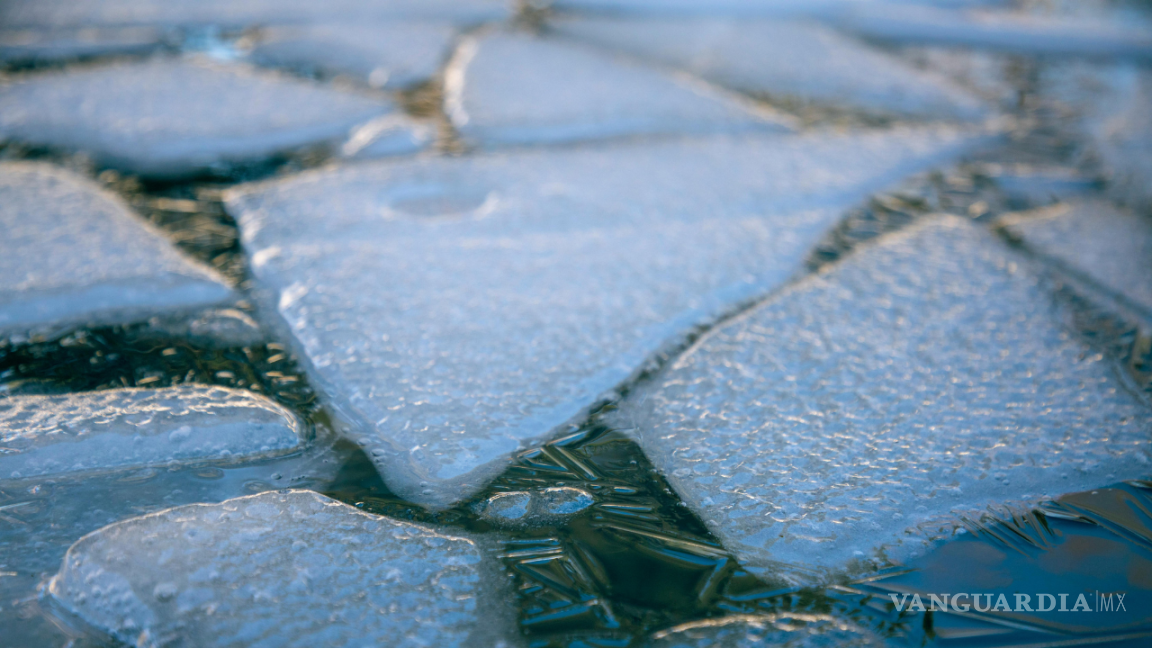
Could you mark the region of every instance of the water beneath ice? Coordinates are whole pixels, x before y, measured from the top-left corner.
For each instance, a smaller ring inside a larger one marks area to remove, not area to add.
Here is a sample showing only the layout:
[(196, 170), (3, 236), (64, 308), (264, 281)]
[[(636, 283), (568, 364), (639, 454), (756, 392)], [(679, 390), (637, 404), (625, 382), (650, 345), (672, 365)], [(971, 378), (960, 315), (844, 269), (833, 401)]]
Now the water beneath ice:
[[(307, 77), (318, 88), (390, 93), (387, 100), (435, 130), (435, 139), (390, 139), (391, 123), (374, 119), (334, 151), (295, 150), (218, 170), (216, 178), (166, 184), (137, 178), (30, 142), (0, 143), (0, 157), (68, 165), (114, 191), (188, 256), (214, 269), (242, 298), (183, 317), (166, 311), (114, 325), (107, 321), (0, 340), (0, 397), (70, 399), (69, 393), (224, 387), (268, 397), (310, 431), (303, 446), (237, 461), (149, 462), (143, 468), (0, 481), (0, 633), (9, 645), (90, 647), (159, 642), (176, 624), (192, 639), (251, 646), (258, 634), (278, 646), (305, 636), (317, 644), (349, 638), (325, 616), (342, 613), (368, 632), (390, 632), (432, 645), (498, 644), (498, 637), (467, 637), (479, 610), (493, 619), (516, 617), (507, 643), (542, 647), (804, 645), (975, 646), (1096, 643), (1143, 647), (1152, 637), (1152, 488), (1126, 475), (1080, 483), (1091, 490), (999, 505), (945, 520), (918, 554), (898, 565), (875, 562), (844, 571), (814, 556), (786, 569), (747, 557), (715, 527), (716, 503), (699, 505), (675, 487), (685, 476), (662, 472), (657, 451), (636, 444), (636, 431), (611, 426), (638, 395), (667, 376), (663, 362), (630, 363), (620, 401), (511, 454), (489, 480), (450, 505), (427, 508), (386, 486), (375, 458), (349, 443), (347, 412), (334, 407), (286, 330), (269, 325), (238, 228), (223, 199), (238, 181), (269, 179), (379, 149), (471, 154), (443, 106), (443, 83), (425, 67), (438, 46), (431, 37), (411, 76), (376, 73), (367, 45), (338, 52), (313, 46), (340, 35), (340, 29), (299, 30), (320, 12), (335, 25), (424, 19), (482, 42), (476, 23), (509, 15), (500, 2), (157, 3), (141, 0), (78, 3), (15, 1), (0, 4), (0, 54), (19, 77), (104, 66), (103, 55), (138, 57), (166, 48), (221, 50), (215, 66), (251, 61)], [(1053, 18), (978, 22), (1005, 3), (958, 0), (893, 19), (866, 2), (731, 2), (709, 5), (715, 19), (764, 15), (803, 17), (876, 39), (861, 47), (893, 65), (949, 78), (925, 96), (873, 95), (872, 106), (927, 106), (927, 120), (1000, 110), (1011, 115), (1005, 145), (906, 179), (910, 165), (890, 174), (829, 145), (820, 164), (790, 168), (801, 151), (763, 154), (772, 175), (704, 159), (698, 184), (658, 177), (645, 206), (680, 205), (686, 214), (723, 205), (724, 188), (768, 185), (818, 197), (850, 176), (883, 175), (820, 203), (833, 208), (788, 259), (796, 275), (832, 275), (899, 231), (944, 211), (994, 229), (1009, 246), (1043, 271), (1065, 320), (1046, 329), (1138, 402), (1152, 393), (1152, 351), (1139, 264), (1109, 257), (1109, 249), (1142, 249), (1144, 226), (1124, 218), (1143, 214), (1146, 88), (1140, 20), (1106, 22), (1074, 5), (1079, 34), (1052, 3)], [(398, 227), (445, 232), (521, 206), (499, 203), (510, 196), (535, 204), (532, 192), (493, 195), (489, 183), (431, 180), (388, 192), (385, 219)], [(867, 110), (867, 75), (842, 78), (861, 102), (793, 102), (769, 91), (754, 99), (800, 130), (799, 142), (870, 140), (882, 148), (897, 110)], [(1042, 610), (896, 611), (888, 596), (964, 591), (996, 596), (1047, 591), (1092, 594), (1093, 611), (1078, 623)], [(590, 8), (633, 12), (638, 22), (671, 24), (704, 4), (637, 0), (564, 0), (556, 12)], [(1083, 245), (1060, 248), (1061, 208), (1127, 202), (1077, 234)], [(696, 73), (733, 86), (738, 54), (709, 61), (664, 58), (660, 74)], [(609, 199), (633, 192), (621, 171), (589, 214), (617, 227), (622, 218)], [(242, 579), (239, 590), (186, 583), (210, 572), (214, 561)], [(145, 565), (161, 564), (169, 541), (177, 564), (168, 579), (120, 560), (126, 546)], [(552, 39), (549, 14), (534, 5), (520, 15), (535, 38)], [(171, 539), (207, 537), (237, 549), (225, 557)], [(588, 198), (548, 186), (557, 214)], [(561, 147), (525, 161), (523, 173), (546, 173)], [(362, 580), (390, 583), (405, 594), (378, 600)], [(423, 559), (386, 565), (373, 543)], [(1105, 594), (1124, 590), (1126, 610), (1099, 611)], [(352, 600), (350, 589), (371, 593), (336, 610), (313, 601)], [(469, 168), (468, 161), (436, 160), (421, 169)], [(602, 163), (606, 156), (576, 148), (562, 155)], [(683, 233), (685, 259), (707, 239)], [(651, 141), (646, 166), (674, 147)], [(334, 513), (320, 524), (299, 523), (319, 507)], [(301, 613), (264, 615), (272, 599)], [(288, 44), (264, 59), (252, 44)], [(441, 623), (424, 623), (418, 609), (443, 612)], [(264, 40), (246, 26), (274, 22)], [(341, 506), (311, 494), (279, 495), (286, 488), (321, 493)], [(329, 560), (354, 562), (365, 569), (332, 569)], [(1037, 379), (1067, 380), (1059, 365)], [(828, 18), (849, 5), (860, 10), (839, 21)], [(292, 523), (261, 517), (277, 507)], [(292, 583), (296, 590), (272, 592), (267, 583)], [(685, 329), (681, 343), (692, 343), (702, 331)], [(1012, 357), (986, 362), (1001, 373)], [(573, 265), (605, 251), (593, 245)], [(247, 509), (250, 497), (278, 504)], [(1006, 312), (1034, 303), (1026, 294)], [(943, 49), (942, 42), (984, 49)], [(77, 33), (80, 24), (107, 26)]]

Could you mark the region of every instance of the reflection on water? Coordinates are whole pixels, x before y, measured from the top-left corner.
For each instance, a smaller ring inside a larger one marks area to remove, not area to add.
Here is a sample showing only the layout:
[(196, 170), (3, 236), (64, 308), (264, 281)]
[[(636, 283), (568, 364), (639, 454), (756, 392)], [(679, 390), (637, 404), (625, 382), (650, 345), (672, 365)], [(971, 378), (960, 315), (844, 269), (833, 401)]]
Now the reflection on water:
[(945, 593), (952, 597), (947, 610), (930, 614), (931, 635), (946, 645), (1083, 645), (1108, 640), (1148, 646), (1152, 639), (1152, 490), (1149, 482), (1133, 482), (1064, 496), (1028, 511), (1006, 512), (1003, 517), (964, 521), (963, 534), (910, 564), (899, 573), (858, 585), (859, 590), (897, 596), (895, 600), (910, 603), (917, 594), (924, 606), (942, 607)]

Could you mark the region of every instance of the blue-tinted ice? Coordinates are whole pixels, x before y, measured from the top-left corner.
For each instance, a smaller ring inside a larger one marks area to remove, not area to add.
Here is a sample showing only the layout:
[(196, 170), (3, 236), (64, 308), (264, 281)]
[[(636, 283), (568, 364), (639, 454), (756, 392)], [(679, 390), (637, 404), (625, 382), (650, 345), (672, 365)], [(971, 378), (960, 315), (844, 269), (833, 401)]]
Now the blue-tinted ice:
[(499, 604), (489, 606), (490, 597), (502, 593), (474, 540), (442, 533), (425, 526), (371, 515), (312, 492), (291, 490), (266, 493), (213, 504), (188, 505), (118, 522), (85, 536), (69, 549), (61, 568), (48, 587), (49, 595), (66, 609), (124, 642), (143, 648), (174, 645), (248, 648), (388, 646), (398, 647), (504, 645), (499, 639), (507, 629)]
[(557, 21), (556, 30), (611, 49), (625, 52), (690, 72), (732, 89), (771, 98), (865, 111), (877, 115), (951, 119), (977, 119), (987, 114), (985, 109), (973, 96), (941, 76), (921, 70), (816, 22), (796, 20), (716, 19), (705, 20), (592, 18)]
[(250, 54), (252, 60), (259, 64), (329, 75), (347, 75), (375, 88), (404, 89), (424, 83), (433, 77), (447, 58), (457, 29), (449, 23), (429, 21), (383, 21), (372, 23), (333, 23), (275, 26), (262, 31), (258, 42)]
[(228, 300), (234, 296), (217, 273), (179, 254), (164, 236), (130, 212), (120, 199), (75, 174), (43, 163), (0, 162), (0, 295), (0, 333), (17, 334), (57, 325), (87, 322), (123, 323), (175, 311), (184, 311)]
[(151, 177), (176, 178), (214, 171), (228, 171), (234, 165), (263, 162), (266, 158), (304, 147), (340, 143), (357, 125), (395, 110), (386, 100), (275, 75), (260, 74), (241, 65), (222, 65), (196, 61), (160, 59), (146, 62), (113, 65), (48, 73), (0, 86), (0, 136), (35, 145), (85, 152), (100, 164)]
[(722, 93), (580, 44), (522, 34), (497, 33), (464, 42), (447, 74), (445, 110), (464, 140), (483, 146), (553, 143), (639, 135), (751, 131), (787, 131), (777, 116), (754, 111)]
[(830, 270), (791, 286), (769, 302), (706, 336), (646, 388), (633, 393), (614, 421), (629, 428), (657, 467), (729, 548), (751, 565), (798, 564), (819, 568), (841, 568), (854, 558), (902, 558), (921, 550), (938, 525), (947, 525), (956, 513), (1014, 500), (1026, 500), (1144, 475), (1148, 470), (1152, 408), (1117, 377), (1117, 368), (1061, 325), (1061, 313), (1031, 266), (991, 236), (956, 217), (938, 217), (859, 252)]
[(295, 415), (259, 394), (220, 387), (186, 385), (171, 388), (108, 390), (55, 396), (11, 396), (0, 399), (0, 480), (58, 477), (73, 473), (94, 472), (198, 462), (235, 462), (283, 454), (298, 448), (308, 433)]
[(340, 22), (349, 23), (401, 19), (440, 19), (467, 25), (487, 20), (500, 20), (511, 16), (512, 5), (506, 0), (389, 0), (385, 2), (366, 2), (362, 0), (244, 0), (196, 0), (181, 2), (166, 0), (92, 0), (78, 3), (71, 0), (8, 0), (0, 5), (0, 24), (12, 27), (85, 27), (115, 25), (155, 25), (165, 27), (198, 27), (215, 26), (233, 28), (321, 22)]
[(310, 364), (316, 383), (353, 425), (347, 434), (369, 452), (391, 489), (413, 501), (441, 506), (469, 496), (503, 468), (508, 454), (578, 418), (642, 368), (658, 351), (674, 347), (693, 329), (776, 287), (799, 270), (812, 247), (850, 205), (906, 175), (941, 162), (983, 140), (980, 135), (947, 129), (900, 129), (870, 133), (741, 137), (360, 165), (306, 174), (285, 181), (247, 187), (229, 198), (269, 309), (278, 311)]
[(1087, 200), (1070, 203), (1065, 203), (1009, 217), (1004, 222), (1005, 227), (1031, 249), (1059, 262), (1066, 268), (1089, 277), (1113, 293), (1131, 301), (1144, 311), (1146, 317), (1152, 320), (1152, 219), (1146, 215), (1117, 207), (1104, 200)]
[(0, 62), (23, 64), (39, 64), (100, 56), (123, 55), (141, 55), (155, 51), (164, 45), (166, 40), (164, 31), (155, 27), (137, 26), (131, 27), (37, 29), (6, 29), (0, 26)]

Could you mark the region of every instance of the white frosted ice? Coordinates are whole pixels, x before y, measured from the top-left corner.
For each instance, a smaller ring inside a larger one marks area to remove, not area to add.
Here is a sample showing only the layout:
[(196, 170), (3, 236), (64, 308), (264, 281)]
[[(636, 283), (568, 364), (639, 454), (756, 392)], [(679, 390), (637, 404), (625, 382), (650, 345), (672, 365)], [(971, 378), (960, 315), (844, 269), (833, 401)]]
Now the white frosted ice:
[(886, 115), (974, 119), (987, 114), (983, 106), (972, 96), (939, 75), (918, 69), (818, 23), (794, 20), (716, 19), (699, 20), (586, 18), (557, 21), (554, 28), (561, 33), (687, 71), (735, 90), (774, 99), (826, 104), (841, 108), (855, 108)]
[(957, 9), (931, 6), (907, 6), (893, 3), (867, 2), (834, 14), (834, 22), (843, 28), (870, 38), (903, 43), (927, 44), (997, 50), (1020, 54), (1069, 55), (1130, 58), (1144, 61), (1152, 56), (1152, 24), (1146, 19), (1107, 20), (1101, 17), (1047, 15), (980, 8)]
[(353, 426), (347, 435), (366, 449), (395, 493), (426, 505), (446, 505), (478, 490), (505, 465), (509, 454), (579, 417), (637, 371), (657, 352), (737, 305), (780, 285), (802, 266), (811, 248), (849, 206), (908, 174), (944, 162), (986, 139), (980, 135), (948, 129), (898, 129), (857, 134), (820, 133), (803, 136), (747, 136), (550, 151), (525, 151), (452, 159), (422, 159), (401, 163), (367, 163), (239, 189), (228, 197), (228, 209), (237, 217), (266, 308), (282, 315), (317, 385)]
[(707, 335), (648, 386), (632, 393), (613, 421), (631, 430), (645, 452), (683, 498), (731, 550), (753, 567), (782, 563), (832, 569), (881, 550), (894, 561), (923, 549), (929, 533), (916, 525), (947, 522), (955, 512), (1077, 490), (1148, 474), (1152, 409), (1117, 378), (1117, 366), (1085, 346), (1061, 323), (1061, 315), (1045, 286), (1024, 261), (989, 234), (956, 217), (938, 217), (856, 253), (828, 270), (790, 287), (765, 304)]
[(260, 74), (239, 65), (219, 65), (175, 59), (161, 59), (145, 62), (76, 69), (38, 75), (0, 86), (0, 136), (33, 144), (87, 152), (99, 163), (146, 176), (179, 177), (245, 163), (260, 162), (273, 155), (308, 146), (335, 143), (346, 137), (355, 126), (395, 110), (391, 104), (383, 100), (305, 81), (269, 74)]
[(885, 642), (873, 632), (847, 619), (823, 614), (802, 613), (784, 614), (786, 613), (765, 615), (733, 615), (686, 623), (654, 634), (647, 648), (752, 648), (766, 646), (781, 648), (867, 648), (884, 646)]
[(738, 102), (665, 73), (577, 44), (524, 34), (496, 33), (463, 43), (446, 76), (445, 109), (463, 138), (481, 145), (536, 144), (653, 134), (726, 132), (757, 130), (786, 130), (777, 119), (745, 109)]
[(418, 85), (432, 78), (446, 59), (457, 30), (451, 24), (440, 22), (410, 21), (391, 21), (378, 23), (293, 25), (272, 27), (261, 31), (260, 41), (251, 52), (251, 59), (260, 65), (276, 66), (331, 75), (348, 75), (376, 88), (403, 89)]
[(920, 4), (958, 6), (998, 4), (1002, 0), (868, 0), (863, 2), (859, 0), (711, 0), (705, 3), (698, 0), (551, 0), (546, 4), (567, 13), (585, 13), (627, 16), (641, 15), (648, 16), (679, 16), (702, 17), (716, 16), (750, 18), (769, 16), (782, 17), (802, 15), (807, 16), (834, 16), (849, 10), (894, 7)]
[(156, 25), (166, 27), (192, 27), (215, 26), (237, 28), (267, 25), (330, 22), (354, 23), (398, 19), (436, 19), (468, 24), (489, 20), (504, 20), (512, 14), (513, 3), (507, 0), (388, 0), (384, 2), (366, 2), (362, 0), (246, 0), (196, 0), (177, 2), (170, 0), (87, 0), (81, 3), (70, 0), (6, 0), (0, 4), (0, 24), (12, 27), (43, 26), (63, 26), (86, 27), (113, 25)]
[(1142, 209), (1152, 208), (1152, 73), (1143, 68), (1124, 67), (1109, 75), (1115, 83), (1113, 93), (1100, 92), (1098, 83), (1088, 89), (1089, 95), (1106, 97), (1094, 108), (1088, 110), (1087, 127), (1110, 183), (1109, 189), (1115, 197)]
[(164, 237), (133, 214), (118, 198), (73, 173), (41, 163), (5, 162), (0, 163), (0, 282), (0, 333), (22, 332), (56, 324), (85, 322), (122, 323), (172, 311), (181, 311), (228, 300), (233, 296), (216, 273), (180, 255)]
[(300, 423), (290, 412), (253, 393), (218, 387), (184, 386), (155, 390), (141, 389), (111, 390), (56, 396), (13, 396), (0, 399), (0, 434), (5, 448), (0, 457), (0, 479), (18, 479), (209, 460), (237, 461), (284, 453), (295, 449), (302, 443)]
[(853, 0), (712, 0), (706, 3), (695, 0), (551, 0), (548, 5), (566, 12), (618, 15), (628, 16), (637, 15), (705, 17), (710, 16), (747, 17), (809, 15), (815, 14), (820, 15), (837, 12), (854, 3)]
[(1005, 220), (1004, 224), (1010, 232), (1031, 249), (1056, 260), (1076, 272), (1086, 275), (1105, 287), (1143, 307), (1145, 312), (1152, 314), (1152, 218), (1123, 209), (1101, 200), (1060, 204), (1032, 212), (1015, 215)]
[(218, 504), (192, 504), (118, 522), (87, 535), (71, 546), (47, 592), (68, 610), (131, 645), (146, 648), (178, 645), (246, 648), (392, 646), (399, 648), (427, 647), (506, 646), (500, 635), (512, 624), (501, 623), (500, 603), (489, 604), (495, 571), (489, 575), (481, 551), (472, 540), (438, 532), (425, 526), (374, 516), (310, 491), (280, 491), (229, 500)]
[(162, 389), (123, 389), (48, 396), (11, 396), (0, 398), (0, 479), (19, 479), (210, 460), (237, 461), (287, 453), (301, 445), (304, 432), (295, 416), (266, 398), (249, 392), (219, 387), (185, 385)]
[(89, 28), (44, 29), (0, 29), (0, 61), (37, 64), (100, 56), (119, 55), (138, 55), (152, 52), (165, 44), (165, 36), (162, 30), (151, 27), (121, 27)]

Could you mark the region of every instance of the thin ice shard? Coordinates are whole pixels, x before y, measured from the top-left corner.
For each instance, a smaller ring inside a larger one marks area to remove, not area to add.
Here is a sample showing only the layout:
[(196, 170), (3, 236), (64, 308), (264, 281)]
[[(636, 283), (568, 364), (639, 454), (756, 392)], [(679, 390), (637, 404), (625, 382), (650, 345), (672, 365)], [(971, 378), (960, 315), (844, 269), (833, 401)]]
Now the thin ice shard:
[(762, 306), (707, 336), (647, 388), (631, 395), (615, 422), (631, 429), (649, 457), (720, 538), (749, 564), (765, 567), (781, 562), (832, 568), (883, 549), (890, 558), (921, 550), (925, 538), (916, 525), (948, 518), (955, 511), (1058, 493), (1147, 473), (1152, 409), (1119, 381), (1110, 362), (1084, 346), (1064, 328), (1049, 293), (1025, 263), (987, 233), (955, 217), (940, 217), (892, 237), (793, 287)]
[(251, 59), (258, 64), (329, 75), (347, 75), (376, 88), (403, 89), (412, 87), (430, 80), (445, 61), (456, 33), (455, 27), (448, 23), (421, 21), (387, 21), (375, 23), (290, 25), (272, 27), (262, 31), (260, 41), (251, 52)]
[(974, 97), (939, 75), (914, 68), (896, 58), (815, 22), (794, 20), (712, 19), (703, 20), (587, 18), (558, 21), (555, 27), (560, 33), (687, 71), (724, 86), (747, 93), (790, 102), (810, 103), (883, 115), (926, 118), (979, 119), (988, 113)]
[(167, 42), (163, 30), (150, 27), (110, 27), (106, 28), (23, 29), (0, 29), (0, 60), (10, 65), (35, 65), (105, 56), (142, 55), (156, 51)]
[(483, 146), (550, 143), (641, 135), (751, 131), (756, 130), (783, 131), (787, 128), (767, 115), (751, 112), (735, 101), (716, 92), (693, 87), (663, 71), (649, 68), (584, 45), (520, 34), (498, 33), (464, 43), (446, 77), (446, 111), (463, 138)]
[(169, 0), (95, 0), (79, 3), (68, 0), (8, 0), (0, 4), (0, 24), (12, 27), (81, 27), (135, 25), (152, 25), (164, 27), (215, 27), (238, 28), (284, 24), (302, 24), (324, 22), (359, 23), (386, 20), (436, 19), (467, 25), (489, 20), (502, 20), (511, 16), (512, 4), (506, 0), (390, 0), (386, 2), (365, 2), (361, 0), (327, 0), (323, 3), (312, 0), (198, 0), (186, 2), (173, 2)]
[(1084, 274), (1116, 294), (1132, 301), (1144, 310), (1146, 316), (1152, 321), (1152, 220), (1145, 215), (1118, 208), (1108, 202), (1096, 200), (1062, 204), (1015, 216), (1005, 222), (1007, 229), (1031, 249), (1057, 261), (1075, 272)]
[(65, 608), (123, 641), (142, 648), (177, 645), (245, 648), (391, 646), (401, 647), (501, 645), (501, 634), (510, 630), (495, 604), (489, 608), (486, 588), (500, 585), (494, 569), (489, 575), (481, 551), (471, 539), (440, 533), (426, 526), (374, 516), (310, 491), (268, 492), (214, 504), (193, 504), (118, 522), (85, 536), (70, 548), (48, 591)]
[(850, 135), (750, 136), (691, 141), (356, 165), (245, 188), (231, 195), (227, 207), (236, 215), (269, 311), (279, 311), (308, 361), (318, 385), (355, 424), (349, 435), (367, 449), (391, 488), (407, 499), (442, 506), (468, 496), (501, 470), (512, 452), (582, 415), (664, 349), (679, 343), (692, 329), (781, 284), (801, 268), (811, 248), (849, 206), (907, 174), (946, 160), (982, 140), (955, 130), (913, 129)]
[(877, 634), (847, 618), (826, 614), (800, 613), (778, 613), (761, 615), (732, 615), (711, 619), (686, 623), (655, 633), (648, 645), (652, 648), (753, 648), (770, 645), (780, 648), (814, 648), (838, 646), (852, 646), (856, 648), (878, 648), (886, 644)]
[(300, 447), (305, 433), (300, 422), (293, 414), (264, 397), (248, 392), (225, 388), (188, 385), (157, 390), (145, 389), (110, 390), (55, 396), (13, 396), (0, 399), (0, 480), (63, 476), (72, 473), (117, 470), (182, 463), (210, 461), (234, 462), (286, 453)]
[(0, 333), (22, 332), (64, 323), (123, 323), (171, 311), (186, 310), (225, 301), (234, 296), (216, 273), (182, 256), (161, 234), (133, 215), (119, 199), (71, 172), (40, 163), (0, 162), (0, 305)]
[(388, 102), (299, 80), (253, 72), (243, 66), (165, 59), (43, 74), (0, 87), (0, 136), (32, 144), (86, 152), (101, 164), (149, 177), (178, 178), (205, 172), (227, 170), (230, 166), (263, 162), (269, 157), (304, 147), (333, 144), (346, 137), (355, 126), (395, 110)]
[(1112, 20), (1102, 20), (1097, 16), (1056, 16), (1020, 11), (991, 10), (979, 7), (962, 9), (882, 3), (857, 3), (849, 9), (829, 15), (836, 25), (866, 37), (890, 42), (973, 48), (1036, 55), (1063, 55), (1146, 60), (1152, 56), (1152, 24), (1142, 17), (1130, 15)]

